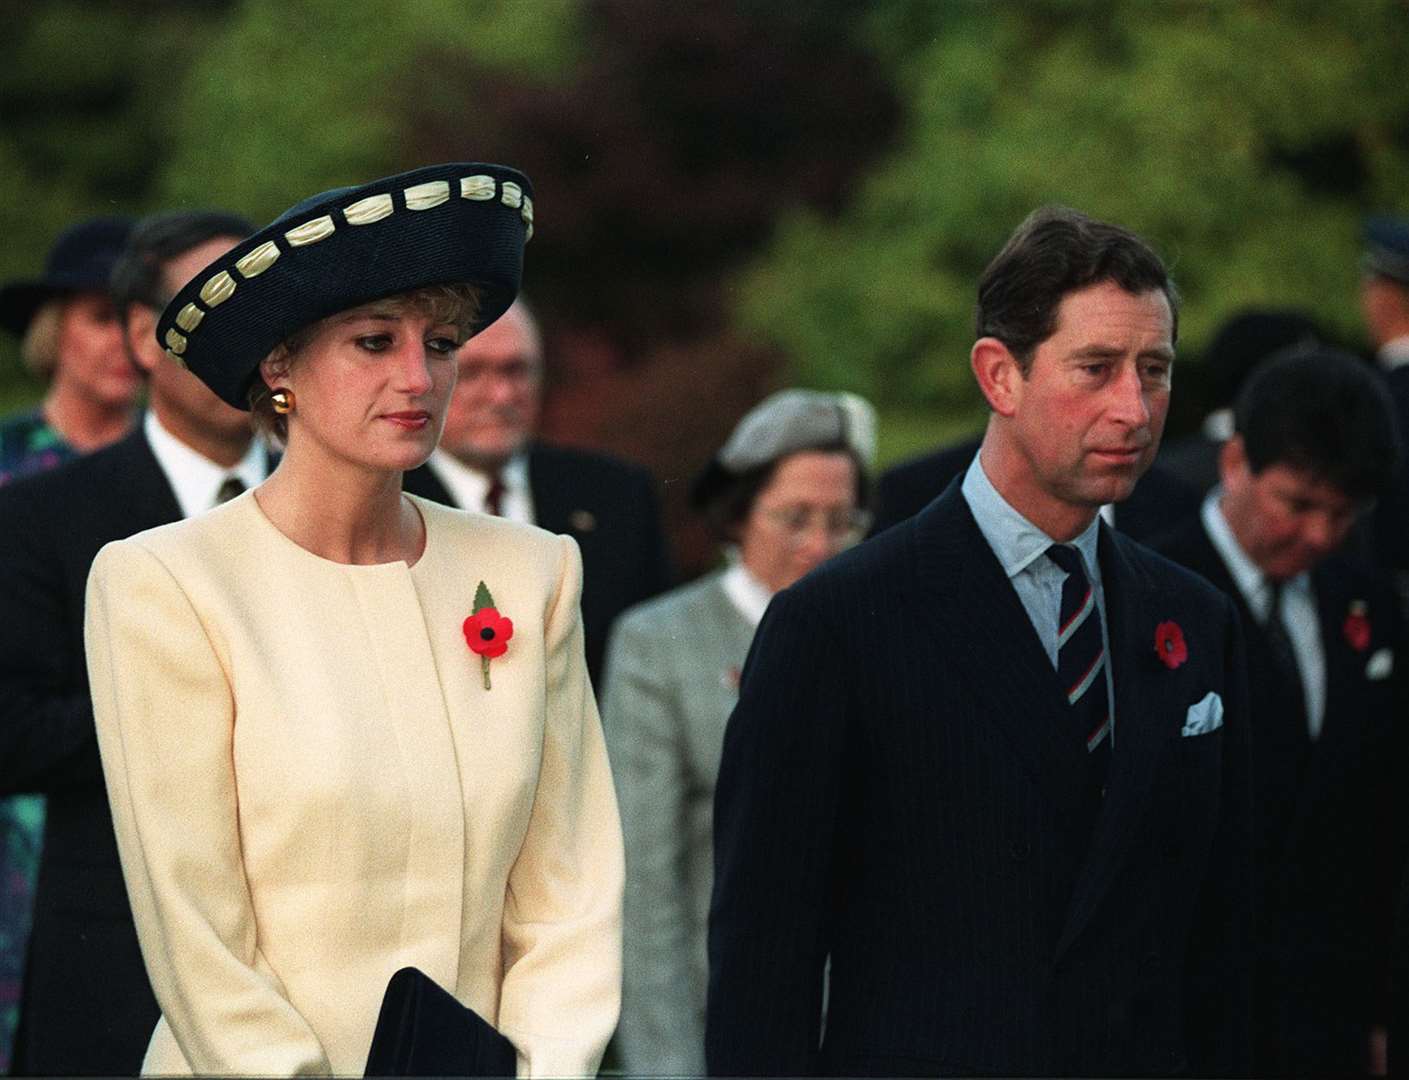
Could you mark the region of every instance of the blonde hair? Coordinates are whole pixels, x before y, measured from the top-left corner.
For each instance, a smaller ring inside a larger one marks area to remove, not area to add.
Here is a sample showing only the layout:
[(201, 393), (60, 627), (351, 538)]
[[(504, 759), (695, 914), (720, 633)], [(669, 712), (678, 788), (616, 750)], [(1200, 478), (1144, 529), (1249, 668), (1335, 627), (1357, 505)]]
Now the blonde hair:
[[(467, 339), (476, 324), (483, 297), (483, 289), (467, 282), (429, 286), (384, 298), (359, 307), (376, 305), (380, 310), (389, 310), (398, 314), (415, 313), (435, 323), (448, 323), (458, 327), (460, 341)], [(271, 389), (257, 369), (248, 392), (252, 423), (256, 431), (283, 441), (287, 440), (287, 417), (274, 410)], [(301, 327), (273, 349), (266, 359), (278, 368), (287, 372), (295, 358), (335, 314)]]
[(44, 302), (30, 319), (21, 342), (21, 358), (26, 369), (35, 377), (46, 383), (51, 379), (58, 364), (59, 337), (65, 298), (59, 297)]

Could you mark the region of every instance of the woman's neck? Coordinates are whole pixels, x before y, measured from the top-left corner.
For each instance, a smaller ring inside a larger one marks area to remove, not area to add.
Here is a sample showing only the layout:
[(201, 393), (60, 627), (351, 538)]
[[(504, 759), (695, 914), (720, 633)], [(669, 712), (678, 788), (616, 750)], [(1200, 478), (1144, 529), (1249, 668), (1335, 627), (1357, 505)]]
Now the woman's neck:
[(345, 461), (335, 461), (291, 445), (273, 474), (254, 492), (260, 508), (273, 524), (291, 540), (321, 558), (345, 564), (368, 565), (401, 561), (414, 565), (425, 547), (425, 529), (419, 513), (401, 493), (402, 473), (369, 470)]
[(45, 398), (40, 409), (45, 420), (74, 450), (87, 453), (113, 443), (124, 435), (130, 427), (133, 413), (129, 406), (107, 404), (90, 399), (67, 388), (67, 384), (55, 383)]

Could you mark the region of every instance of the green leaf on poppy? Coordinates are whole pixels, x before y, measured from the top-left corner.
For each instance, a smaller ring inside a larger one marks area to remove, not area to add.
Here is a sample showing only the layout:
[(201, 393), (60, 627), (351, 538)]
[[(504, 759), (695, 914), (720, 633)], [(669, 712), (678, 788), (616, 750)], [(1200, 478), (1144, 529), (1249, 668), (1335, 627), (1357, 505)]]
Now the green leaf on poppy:
[(493, 598), (484, 581), (480, 581), (477, 587), (474, 598), (473, 605), (472, 614), (477, 613), (481, 610), (487, 608), (497, 608)]

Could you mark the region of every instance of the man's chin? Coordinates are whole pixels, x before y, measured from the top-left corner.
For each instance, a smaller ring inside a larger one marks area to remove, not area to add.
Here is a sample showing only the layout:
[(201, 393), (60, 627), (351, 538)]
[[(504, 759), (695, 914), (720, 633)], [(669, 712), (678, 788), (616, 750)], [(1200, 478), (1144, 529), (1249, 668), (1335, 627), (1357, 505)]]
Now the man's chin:
[(1152, 463), (1152, 457), (1143, 457), (1123, 462), (1103, 462), (1101, 467), (1093, 471), (1091, 487), (1101, 494), (1100, 503), (1119, 503), (1129, 497), (1133, 492), (1139, 480), (1149, 468)]
[(487, 444), (482, 443), (467, 447), (451, 448), (442, 444), (442, 449), (446, 450), (468, 467), (485, 472), (493, 471), (503, 467), (512, 458), (523, 449), (527, 442), (526, 438), (515, 441), (492, 442)]

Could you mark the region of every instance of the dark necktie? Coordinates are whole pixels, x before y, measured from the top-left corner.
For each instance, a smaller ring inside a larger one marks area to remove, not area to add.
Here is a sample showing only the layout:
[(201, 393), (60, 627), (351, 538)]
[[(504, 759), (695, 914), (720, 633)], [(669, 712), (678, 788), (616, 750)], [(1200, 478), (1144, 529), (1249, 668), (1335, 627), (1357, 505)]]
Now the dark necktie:
[(217, 491), (215, 503), (220, 505), (242, 494), (246, 489), (245, 484), (237, 475), (231, 474), (222, 481)]
[(1105, 656), (1100, 620), (1093, 589), (1086, 575), (1079, 552), (1069, 545), (1052, 545), (1046, 553), (1050, 560), (1066, 574), (1062, 589), (1058, 634), (1058, 677), (1071, 711), (1072, 736), (1081, 740), (1088, 753), (1091, 783), (1098, 796), (1104, 790), (1112, 742), (1108, 693), (1105, 677)]
[(1295, 651), (1282, 616), (1282, 600), (1286, 582), (1268, 580), (1267, 585), (1270, 592), (1270, 601), (1264, 629), (1275, 664), (1287, 685), (1288, 691), (1294, 698), (1294, 703), (1300, 722), (1299, 731), (1308, 731), (1306, 707), (1305, 689)]
[(484, 499), (484, 513), (495, 516), (502, 516), (502, 502), (506, 491), (505, 486), (499, 473), (495, 472), (490, 477), (490, 483)]

